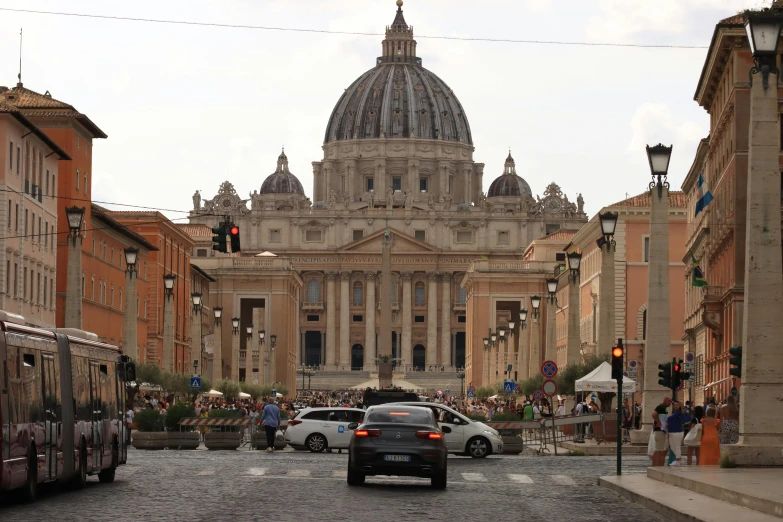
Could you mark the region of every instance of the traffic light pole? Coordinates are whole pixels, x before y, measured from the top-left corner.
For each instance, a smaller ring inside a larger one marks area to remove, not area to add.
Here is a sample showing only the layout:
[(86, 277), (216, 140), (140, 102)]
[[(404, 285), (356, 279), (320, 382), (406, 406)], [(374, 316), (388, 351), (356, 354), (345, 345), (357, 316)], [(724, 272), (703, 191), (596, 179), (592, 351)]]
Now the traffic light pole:
[[(622, 406), (623, 388), (623, 374), (619, 372), (617, 379), (617, 432), (616, 465), (616, 475), (619, 476), (622, 474), (622, 445), (623, 441), (622, 432), (623, 410)], [(623, 347), (623, 343), (622, 338), (619, 338), (617, 346), (621, 348)]]

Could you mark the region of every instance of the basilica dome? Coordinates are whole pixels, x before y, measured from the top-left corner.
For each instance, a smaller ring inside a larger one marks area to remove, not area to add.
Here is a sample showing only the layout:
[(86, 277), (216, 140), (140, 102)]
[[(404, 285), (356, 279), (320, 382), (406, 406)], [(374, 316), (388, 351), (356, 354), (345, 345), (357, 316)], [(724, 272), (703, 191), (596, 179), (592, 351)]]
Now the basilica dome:
[(490, 186), (487, 197), (517, 197), (526, 196), (532, 198), (532, 192), (528, 183), (521, 177), (516, 174), (515, 163), (510, 152), (505, 162), (503, 174), (494, 180)]
[(291, 173), (288, 169), (288, 162), (287, 157), (283, 151), (278, 158), (276, 171), (267, 177), (264, 181), (261, 187), (260, 194), (297, 194), (304, 195), (303, 186), (296, 176)]
[(326, 129), (324, 143), (342, 140), (390, 138), (408, 138), (439, 139), (472, 145), (472, 138), (468, 121), (461, 104), (449, 86), (433, 73), (422, 67), (422, 60), (416, 56), (416, 42), (413, 38), (413, 30), (405, 21), (402, 10), (402, 1), (397, 1), (398, 9), (393, 24), (386, 28), (386, 37), (382, 43), (382, 56), (377, 59), (376, 66), (363, 74), (347, 88), (335, 106)]

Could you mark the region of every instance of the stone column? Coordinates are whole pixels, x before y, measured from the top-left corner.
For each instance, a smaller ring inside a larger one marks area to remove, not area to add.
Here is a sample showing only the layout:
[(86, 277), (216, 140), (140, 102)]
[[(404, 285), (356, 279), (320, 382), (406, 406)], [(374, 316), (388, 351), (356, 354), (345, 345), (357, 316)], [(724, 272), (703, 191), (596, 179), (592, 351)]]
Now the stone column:
[(202, 359), (202, 348), (201, 344), (202, 338), (202, 324), (201, 309), (197, 310), (192, 310), (191, 317), (191, 324), (190, 333), (191, 341), (190, 345), (191, 351), (191, 361), (186, 361), (186, 365), (193, 365), (193, 361), (198, 361), (196, 368), (196, 373), (203, 376), (206, 376), (206, 368), (203, 367), (204, 363), (204, 359)]
[[(529, 350), (529, 331), (520, 324), (518, 339), (517, 362), (517, 367), (518, 377), (520, 380), (528, 378), (528, 370), (530, 357)], [(527, 316), (532, 318), (532, 315)]]
[(650, 246), (649, 257), (647, 338), (644, 361), (644, 388), (642, 402), (642, 429), (634, 434), (634, 442), (646, 442), (653, 427), (652, 412), (671, 392), (658, 384), (658, 365), (671, 360), (669, 265), (668, 215), (669, 203), (667, 186), (659, 186), (651, 189)]
[(441, 313), (441, 353), (440, 364), (452, 372), (451, 363), (451, 299), (450, 295), (451, 285), (451, 273), (444, 273), (441, 278), (442, 282), (442, 299), (441, 304), (442, 308)]
[[(123, 353), (136, 362), (139, 358), (137, 335), (138, 313), (136, 302), (137, 296), (137, 273), (134, 266), (134, 270), (126, 270), (126, 283), (124, 323), (124, 334)], [(81, 287), (81, 280), (76, 289), (80, 291)]]
[(566, 366), (577, 364), (581, 361), (580, 351), (581, 349), (580, 316), (581, 305), (579, 280), (578, 276), (569, 278), (568, 331), (566, 353)]
[(490, 367), (491, 353), (491, 349), (487, 347), (482, 347), (483, 352), (484, 370), (484, 376), (482, 384), (484, 386), (491, 384), (491, 372)]
[(341, 370), (346, 368), (350, 369), (350, 325), (349, 321), (350, 315), (350, 282), (351, 272), (347, 271), (340, 272), (341, 279), (340, 302), (340, 339), (339, 358), (338, 365)]
[(326, 288), (326, 356), (323, 365), (326, 369), (333, 369), (336, 362), (336, 347), (337, 343), (336, 320), (337, 311), (336, 302), (336, 288), (335, 281), (337, 276), (337, 272), (326, 272), (326, 279), (327, 283)]
[(169, 371), (174, 371), (174, 319), (174, 294), (166, 295), (166, 290), (164, 290), (164, 312), (163, 335), (163, 348), (162, 367)]
[(428, 309), (427, 320), (427, 336), (426, 357), (425, 366), (437, 364), (437, 311), (438, 307), (437, 300), (437, 283), (439, 275), (436, 271), (428, 274), (428, 294), (427, 305)]
[(412, 342), (411, 315), (412, 293), (412, 272), (402, 272), (401, 276), (402, 280), (402, 304), (401, 308), (402, 318), (402, 329), (401, 352), (402, 362), (403, 368), (412, 364)]
[(239, 357), (240, 339), (240, 335), (239, 331), (233, 333), (233, 326), (232, 328), (232, 340), (231, 363), (231, 372), (230, 376), (231, 380), (235, 381), (239, 381)]
[[(598, 338), (597, 353), (602, 356), (608, 355), (615, 341), (614, 336), (615, 296), (615, 269), (614, 265), (615, 247), (614, 243), (607, 243), (601, 238), (598, 245), (601, 250), (601, 271), (599, 281), (599, 305)], [(652, 268), (653, 247), (651, 231), (650, 254), (650, 268)], [(655, 366), (656, 383), (657, 381), (657, 365), (661, 362), (656, 362)], [(665, 213), (664, 218), (668, 224), (668, 214)], [(657, 189), (654, 195), (657, 199)], [(666, 204), (668, 213), (668, 203), (667, 199)]]
[(376, 299), (375, 284), (376, 276), (375, 272), (365, 271), (366, 283), (365, 320), (366, 329), (365, 330), (365, 341), (364, 368), (374, 370), (376, 365), (376, 329), (375, 325), (376, 313)]
[(778, 164), (780, 136), (778, 124), (778, 75), (772, 73), (769, 88), (764, 90), (761, 73), (755, 72), (751, 78), (749, 169), (748, 173), (745, 266), (742, 371), (742, 383), (740, 393), (739, 443), (735, 445), (721, 445), (721, 452), (728, 455), (741, 465), (783, 466), (783, 417), (778, 413), (783, 400), (783, 356), (780, 349), (780, 340), (783, 335), (783, 310), (779, 301), (783, 291), (781, 248), (780, 244), (781, 224), (778, 211), (781, 200), (780, 171)]
[(216, 324), (214, 329), (213, 358), (212, 373), (211, 377), (213, 385), (222, 379), (222, 317)]
[(547, 304), (546, 315), (546, 332), (545, 359), (557, 362), (557, 349), (556, 320), (557, 306), (555, 300), (548, 297), (545, 300)]
[(539, 318), (534, 318), (530, 324), (531, 334), (530, 341), (529, 360), (527, 377), (532, 378), (540, 372), (541, 361), (540, 352)]
[(507, 350), (506, 361), (505, 365), (504, 370), (507, 369), (509, 364), (512, 366), (511, 370), (508, 374), (509, 379), (513, 380), (513, 372), (516, 366), (515, 361), (516, 363), (515, 336), (516, 332), (510, 330), (507, 334)]
[(64, 325), (65, 328), (71, 328), (82, 329), (82, 239), (81, 235), (74, 237), (69, 233), (68, 242), (68, 251), (67, 280)]

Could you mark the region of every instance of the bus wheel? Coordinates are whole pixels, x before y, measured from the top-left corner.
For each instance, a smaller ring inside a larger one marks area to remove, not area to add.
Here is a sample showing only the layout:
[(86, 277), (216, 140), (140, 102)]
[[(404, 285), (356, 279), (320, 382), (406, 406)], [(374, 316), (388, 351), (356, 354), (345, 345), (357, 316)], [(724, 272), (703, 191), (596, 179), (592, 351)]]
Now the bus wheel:
[(119, 457), (119, 448), (116, 439), (112, 445), (112, 463), (110, 468), (104, 469), (99, 472), (98, 476), (100, 483), (112, 483), (115, 478), (116, 470)]
[(37, 462), (36, 453), (34, 447), (31, 447), (28, 457), (27, 472), (27, 480), (23, 494), (24, 501), (30, 503), (34, 502), (36, 499), (38, 491)]
[(78, 463), (76, 473), (73, 480), (74, 489), (82, 489), (86, 486), (87, 480), (87, 463), (86, 446), (83, 440), (82, 442), (79, 451)]

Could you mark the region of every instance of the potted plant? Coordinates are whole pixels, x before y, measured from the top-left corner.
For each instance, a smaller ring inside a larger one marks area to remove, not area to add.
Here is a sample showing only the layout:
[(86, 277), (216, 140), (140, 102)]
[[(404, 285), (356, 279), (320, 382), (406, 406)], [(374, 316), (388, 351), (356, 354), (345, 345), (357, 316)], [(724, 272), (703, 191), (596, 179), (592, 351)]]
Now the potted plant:
[(137, 449), (161, 450), (166, 448), (168, 444), (167, 434), (164, 430), (164, 416), (157, 410), (150, 408), (146, 408), (134, 415), (134, 420), (137, 430), (132, 435), (132, 444)]
[(181, 449), (185, 450), (192, 449), (197, 449), (200, 443), (199, 439), (199, 435), (194, 426), (181, 426), (179, 421), (183, 418), (192, 418), (196, 416), (194, 408), (185, 402), (181, 402), (168, 408), (165, 420), (166, 429), (168, 434), (168, 449)]
[[(499, 432), (503, 441), (503, 454), (520, 454), (523, 450), (523, 439), (521, 438), (522, 430), (516, 429), (500, 429)], [(493, 415), (492, 422), (519, 422), (522, 420), (520, 415), (508, 412)]]
[[(210, 426), (210, 431), (205, 433), (204, 439), (207, 449), (212, 450), (234, 450), (238, 449), (241, 443), (243, 425), (231, 425), (229, 426)], [(209, 410), (209, 419), (239, 419), (241, 415), (237, 411), (218, 409)]]

